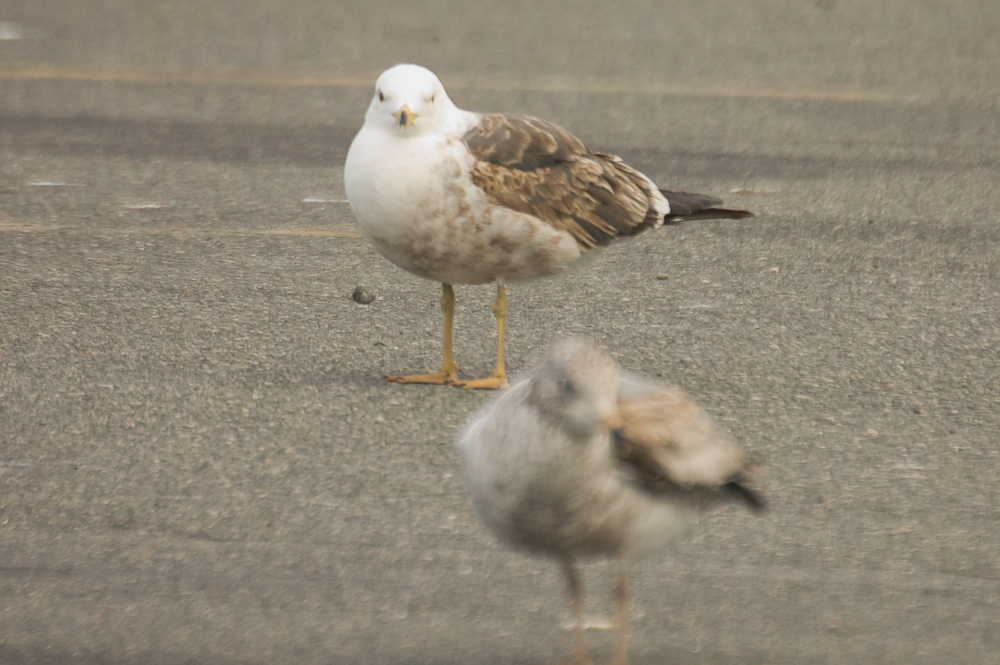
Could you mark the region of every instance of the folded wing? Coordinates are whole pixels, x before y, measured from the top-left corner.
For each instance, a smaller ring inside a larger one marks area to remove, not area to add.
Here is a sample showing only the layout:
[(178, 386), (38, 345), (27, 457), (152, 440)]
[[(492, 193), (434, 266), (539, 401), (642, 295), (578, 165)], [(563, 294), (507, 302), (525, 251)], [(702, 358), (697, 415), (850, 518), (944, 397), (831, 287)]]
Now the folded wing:
[(616, 452), (619, 460), (632, 470), (646, 489), (655, 493), (690, 493), (698, 500), (715, 498), (739, 501), (755, 511), (764, 510), (765, 503), (762, 497), (746, 485), (751, 470), (756, 464), (727, 434), (716, 426), (705, 411), (678, 389), (644, 382), (626, 377), (623, 382), (618, 404), (623, 423), (616, 435)]
[(619, 236), (630, 236), (666, 223), (676, 223), (694, 219), (751, 217), (747, 211), (718, 208), (722, 200), (699, 194), (661, 190), (645, 175), (627, 165), (618, 157), (588, 150), (580, 140), (558, 125), (521, 114), (485, 114), (478, 125), (464, 134), (463, 141), (476, 160), (471, 169), (472, 182), (500, 204), (522, 213), (529, 214), (572, 236), (582, 251), (607, 244)]

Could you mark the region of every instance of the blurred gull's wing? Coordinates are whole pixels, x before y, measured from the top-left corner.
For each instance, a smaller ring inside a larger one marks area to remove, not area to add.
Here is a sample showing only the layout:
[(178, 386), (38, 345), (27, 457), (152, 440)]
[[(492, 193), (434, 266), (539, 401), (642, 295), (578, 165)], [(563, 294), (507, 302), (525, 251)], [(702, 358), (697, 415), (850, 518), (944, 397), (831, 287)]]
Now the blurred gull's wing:
[(618, 405), (623, 424), (616, 434), (616, 453), (619, 460), (633, 470), (644, 488), (655, 493), (683, 494), (691, 493), (694, 500), (707, 499), (715, 495), (734, 499), (757, 511), (764, 509), (764, 499), (743, 484), (755, 463), (729, 436), (715, 425), (706, 412), (677, 388), (649, 383), (626, 375), (622, 379)]

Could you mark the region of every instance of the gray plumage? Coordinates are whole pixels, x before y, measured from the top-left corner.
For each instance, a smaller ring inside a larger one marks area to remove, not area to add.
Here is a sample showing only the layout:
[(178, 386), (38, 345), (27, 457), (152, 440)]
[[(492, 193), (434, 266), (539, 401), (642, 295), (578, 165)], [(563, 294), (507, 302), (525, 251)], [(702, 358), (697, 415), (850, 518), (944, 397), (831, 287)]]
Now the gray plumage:
[(583, 591), (574, 561), (582, 557), (608, 556), (617, 562), (615, 663), (627, 663), (627, 588), (624, 562), (680, 534), (692, 515), (717, 503), (738, 502), (757, 512), (764, 509), (764, 500), (745, 484), (755, 463), (682, 391), (622, 373), (606, 353), (583, 340), (569, 339), (557, 343), (523, 379), (471, 419), (458, 442), (470, 491), (482, 520), (504, 541), (516, 548), (559, 559), (567, 576), (577, 622), (577, 662), (590, 662), (580, 623)]

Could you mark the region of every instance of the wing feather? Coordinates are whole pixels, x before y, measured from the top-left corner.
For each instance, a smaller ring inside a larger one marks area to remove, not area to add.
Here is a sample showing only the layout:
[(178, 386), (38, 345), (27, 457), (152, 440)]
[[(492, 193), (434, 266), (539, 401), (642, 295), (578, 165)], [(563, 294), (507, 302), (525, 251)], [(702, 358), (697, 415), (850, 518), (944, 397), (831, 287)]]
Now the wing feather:
[(463, 141), (476, 159), (471, 171), (472, 182), (501, 205), (531, 215), (572, 236), (583, 251), (607, 244), (618, 237), (634, 235), (667, 222), (675, 223), (691, 219), (752, 217), (747, 211), (716, 208), (722, 201), (705, 195), (659, 190), (646, 176), (627, 165), (618, 157), (588, 150), (580, 140), (557, 125), (521, 114), (486, 114), (478, 125), (464, 134)]
[(623, 391), (618, 404), (623, 424), (616, 436), (616, 452), (619, 460), (632, 469), (646, 488), (655, 492), (689, 492), (709, 498), (713, 495), (741, 501), (754, 510), (762, 510), (765, 502), (758, 494), (744, 485), (750, 470), (757, 464), (733, 442), (728, 435), (717, 427), (705, 411), (678, 389), (644, 383), (643, 388)]
[(471, 175), (474, 183), (501, 204), (517, 211), (533, 215), (556, 228), (570, 233), (582, 250), (605, 245), (620, 235), (632, 235), (661, 221), (667, 209), (666, 200), (643, 175), (611, 156), (589, 152), (577, 138), (557, 125), (526, 116), (514, 114), (489, 114), (462, 138), (476, 160)]

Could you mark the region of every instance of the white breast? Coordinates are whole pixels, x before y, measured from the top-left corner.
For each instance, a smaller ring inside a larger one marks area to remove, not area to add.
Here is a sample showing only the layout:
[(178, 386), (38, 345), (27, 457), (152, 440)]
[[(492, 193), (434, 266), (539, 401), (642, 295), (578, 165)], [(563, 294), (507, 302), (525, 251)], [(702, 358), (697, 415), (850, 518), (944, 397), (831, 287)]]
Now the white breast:
[(453, 284), (477, 284), (502, 279), (513, 281), (557, 274), (577, 260), (581, 254), (571, 236), (535, 218), (497, 204), (472, 183), (469, 173), (474, 159), (461, 140), (464, 126), (455, 133), (430, 133), (406, 139), (382, 128), (365, 126), (351, 144), (345, 167), (345, 189), (362, 233), (378, 252), (405, 270), (425, 278)]
[[(353, 211), (365, 235), (377, 238), (390, 238), (405, 235), (413, 225), (415, 216), (428, 217), (436, 214), (445, 193), (441, 174), (446, 171), (453, 172), (460, 167), (452, 150), (447, 150), (446, 139), (439, 135), (429, 135), (411, 139), (399, 139), (380, 130), (364, 128), (352, 142), (345, 166), (345, 188)], [(446, 162), (451, 162), (451, 168), (445, 168)]]

